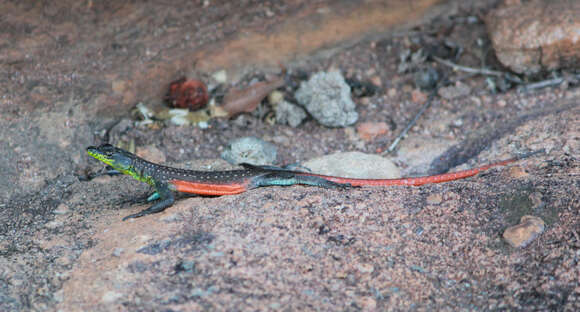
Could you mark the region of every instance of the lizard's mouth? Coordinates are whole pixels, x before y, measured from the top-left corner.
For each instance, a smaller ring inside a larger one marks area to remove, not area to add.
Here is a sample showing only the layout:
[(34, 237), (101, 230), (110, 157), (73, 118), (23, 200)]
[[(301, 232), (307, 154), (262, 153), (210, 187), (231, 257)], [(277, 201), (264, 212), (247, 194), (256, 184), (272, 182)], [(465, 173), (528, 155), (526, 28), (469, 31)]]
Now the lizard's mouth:
[(93, 146), (90, 146), (86, 148), (88, 154), (92, 157), (98, 160), (103, 162), (108, 165), (111, 165), (112, 161), (112, 158), (101, 152), (98, 148)]

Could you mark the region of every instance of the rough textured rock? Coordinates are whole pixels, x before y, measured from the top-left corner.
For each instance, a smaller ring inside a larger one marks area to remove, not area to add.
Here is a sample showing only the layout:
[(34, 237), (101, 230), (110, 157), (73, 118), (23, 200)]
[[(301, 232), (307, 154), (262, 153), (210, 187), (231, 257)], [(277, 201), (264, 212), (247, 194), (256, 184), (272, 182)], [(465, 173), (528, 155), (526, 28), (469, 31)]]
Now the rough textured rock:
[(355, 110), (355, 104), (351, 98), (350, 88), (345, 81), (343, 76), (337, 71), (321, 72), (315, 74), (307, 81), (302, 83), (295, 95), (298, 102), (321, 124), (330, 127), (344, 127), (352, 124), (356, 122), (358, 118), (358, 114)]
[(232, 164), (247, 163), (257, 165), (270, 165), (275, 162), (277, 154), (277, 149), (275, 145), (255, 137), (246, 137), (232, 140), (226, 149), (222, 152), (221, 156), (227, 161)]
[(490, 12), (486, 18), (486, 23), (497, 57), (505, 66), (518, 73), (528, 74), (534, 74), (544, 70), (553, 70), (563, 68), (571, 69), (580, 67), (580, 2), (564, 0), (546, 1), (535, 0), (519, 2), (515, 5), (506, 5)]
[(300, 124), (307, 116), (306, 112), (301, 107), (291, 103), (284, 100), (277, 103), (275, 111), (276, 115), (276, 122), (282, 124), (287, 124), (292, 127), (296, 127), (300, 125)]

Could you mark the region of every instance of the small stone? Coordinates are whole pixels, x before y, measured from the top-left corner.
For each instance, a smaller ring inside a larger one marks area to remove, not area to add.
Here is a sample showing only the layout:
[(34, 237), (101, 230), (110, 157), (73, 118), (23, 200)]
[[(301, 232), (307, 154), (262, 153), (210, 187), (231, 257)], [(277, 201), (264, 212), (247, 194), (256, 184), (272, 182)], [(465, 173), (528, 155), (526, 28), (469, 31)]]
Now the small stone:
[(277, 149), (275, 145), (255, 137), (244, 137), (231, 141), (221, 154), (222, 158), (229, 162), (231, 164), (247, 163), (257, 165), (270, 165), (274, 163), (277, 155)]
[(388, 133), (389, 129), (388, 125), (384, 122), (364, 122), (357, 125), (357, 130), (359, 137), (363, 140), (368, 142), (371, 141), (377, 137)]
[(415, 103), (421, 104), (425, 103), (427, 99), (427, 95), (423, 92), (418, 89), (414, 89), (412, 92), (412, 101)]
[(359, 264), (357, 265), (357, 269), (362, 273), (371, 273), (374, 271), (374, 267), (373, 264), (369, 263), (365, 263), (363, 264)]
[(415, 86), (423, 90), (432, 90), (437, 84), (439, 80), (439, 74), (433, 67), (428, 67), (427, 69), (418, 71), (415, 73), (414, 78)]
[(513, 226), (507, 228), (503, 234), (503, 238), (514, 248), (524, 248), (535, 239), (544, 231), (545, 225), (544, 221), (538, 217), (525, 215), (520, 219), (520, 224)]
[(280, 91), (276, 90), (273, 90), (268, 96), (268, 102), (272, 105), (278, 104), (279, 103), (284, 100), (284, 93)]
[(380, 76), (376, 75), (372, 77), (371, 76), (370, 80), (372, 84), (379, 88), (382, 87), (382, 81)]
[(112, 255), (116, 257), (120, 257), (123, 252), (124, 252), (124, 248), (115, 248), (113, 251)]
[(459, 82), (452, 86), (444, 87), (443, 87), (439, 89), (438, 94), (445, 99), (450, 100), (461, 97), (467, 96), (471, 93), (471, 89), (468, 85)]
[(371, 102), (370, 103), (370, 98), (368, 97), (363, 97), (361, 98), (360, 98), (359, 102), (361, 105), (368, 106)]
[(224, 84), (227, 82), (227, 73), (224, 69), (217, 71), (212, 74), (212, 77), (217, 83)]
[(122, 95), (126, 89), (126, 87), (127, 83), (125, 81), (121, 80), (114, 80), (111, 86), (114, 93), (114, 94), (118, 95)]
[(45, 227), (49, 229), (55, 229), (63, 226), (63, 222), (62, 222), (59, 220), (54, 220), (45, 224)]
[(201, 121), (196, 125), (201, 129), (208, 129), (209, 127), (209, 125), (207, 121)]
[(280, 101), (275, 109), (276, 118), (276, 122), (280, 124), (287, 124), (294, 128), (299, 126), (302, 122), (307, 116), (307, 115), (303, 108), (300, 107), (284, 100)]
[(54, 214), (59, 215), (64, 215), (70, 212), (70, 210), (69, 206), (63, 203), (62, 203), (57, 206), (56, 210), (53, 211)]
[(170, 122), (175, 125), (178, 126), (182, 126), (189, 125), (190, 123), (190, 122), (186, 117), (180, 116), (173, 116), (170, 118)]
[(426, 200), (427, 203), (433, 205), (437, 205), (441, 203), (442, 201), (442, 195), (438, 193), (436, 193), (428, 196)]
[(509, 176), (513, 178), (521, 178), (529, 176), (529, 175), (522, 167), (518, 166), (512, 166), (514, 167), (510, 167), (508, 173), (509, 171)]

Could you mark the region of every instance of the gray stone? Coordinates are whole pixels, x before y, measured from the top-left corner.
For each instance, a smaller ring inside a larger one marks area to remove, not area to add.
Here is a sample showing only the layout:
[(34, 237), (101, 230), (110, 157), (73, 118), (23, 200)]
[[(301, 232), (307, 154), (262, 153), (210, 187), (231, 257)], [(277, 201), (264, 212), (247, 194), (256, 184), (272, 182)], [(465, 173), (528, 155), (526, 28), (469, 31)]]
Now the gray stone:
[(358, 115), (355, 109), (355, 104), (352, 100), (350, 87), (346, 83), (343, 76), (336, 70), (331, 72), (320, 72), (315, 74), (306, 82), (302, 82), (300, 87), (294, 96), (300, 104), (320, 123), (325, 126), (332, 127), (343, 127), (351, 125), (357, 121)]
[(277, 149), (275, 145), (255, 137), (245, 137), (231, 141), (226, 149), (221, 154), (222, 158), (232, 164), (247, 163), (257, 165), (272, 165), (276, 159), (277, 153)]
[(400, 178), (401, 174), (397, 166), (390, 160), (377, 155), (367, 154), (359, 152), (340, 152), (310, 160), (302, 165), (315, 173), (352, 178), (387, 179)]
[(284, 100), (280, 100), (282, 101), (278, 102), (275, 110), (276, 116), (276, 122), (282, 124), (287, 124), (294, 128), (298, 126), (307, 116), (307, 115), (303, 108), (299, 106), (293, 104)]

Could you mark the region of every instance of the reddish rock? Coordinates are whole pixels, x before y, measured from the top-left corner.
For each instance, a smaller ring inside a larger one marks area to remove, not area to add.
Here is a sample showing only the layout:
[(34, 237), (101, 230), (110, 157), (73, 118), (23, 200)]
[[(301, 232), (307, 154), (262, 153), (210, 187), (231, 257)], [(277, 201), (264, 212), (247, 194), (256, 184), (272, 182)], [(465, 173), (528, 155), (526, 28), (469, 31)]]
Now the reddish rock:
[(501, 63), (515, 72), (526, 74), (534, 74), (544, 70), (553, 70), (561, 68), (578, 68), (580, 63), (580, 1), (555, 0), (557, 1), (536, 1), (517, 3), (513, 5), (507, 4), (489, 13), (486, 18), (486, 25), (497, 56)]
[(364, 122), (357, 125), (357, 130), (359, 137), (365, 141), (370, 141), (377, 137), (388, 133), (389, 129), (388, 125), (384, 122)]
[(194, 111), (204, 107), (207, 104), (209, 97), (206, 85), (202, 81), (196, 80), (186, 80), (186, 78), (181, 78), (171, 83), (169, 87), (169, 91), (166, 98), (167, 101), (171, 107), (180, 108), (187, 108), (191, 111)]
[(416, 89), (412, 91), (412, 101), (415, 103), (422, 104), (426, 102), (427, 98), (427, 94), (426, 94), (418, 89)]

